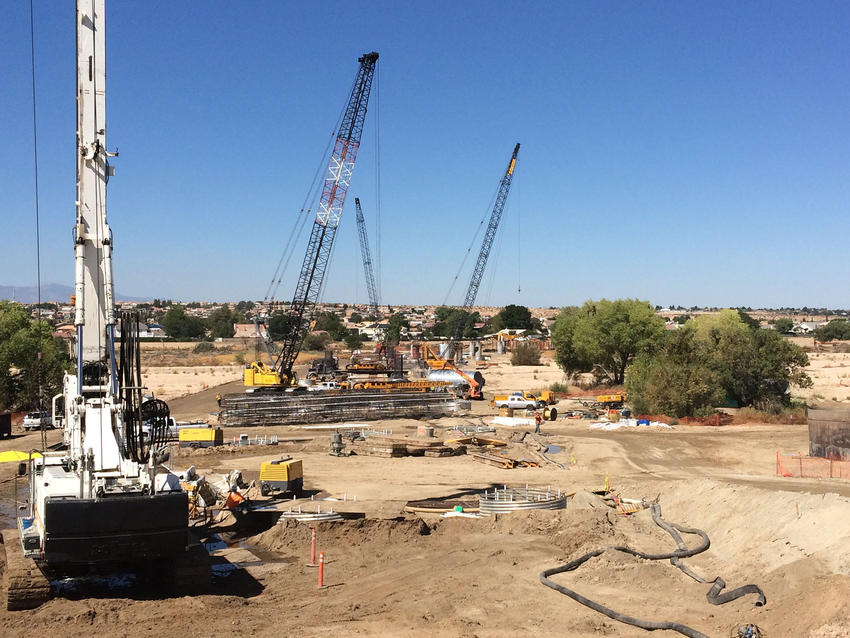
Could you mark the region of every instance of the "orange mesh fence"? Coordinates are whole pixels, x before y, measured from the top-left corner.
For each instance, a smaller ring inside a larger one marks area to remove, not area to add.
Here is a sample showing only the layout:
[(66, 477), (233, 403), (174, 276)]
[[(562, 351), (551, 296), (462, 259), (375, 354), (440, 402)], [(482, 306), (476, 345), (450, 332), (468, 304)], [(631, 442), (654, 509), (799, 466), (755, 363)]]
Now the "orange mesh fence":
[(850, 479), (850, 460), (831, 459), (807, 456), (800, 454), (783, 454), (777, 451), (776, 456), (776, 472), (778, 476), (798, 478), (835, 478)]

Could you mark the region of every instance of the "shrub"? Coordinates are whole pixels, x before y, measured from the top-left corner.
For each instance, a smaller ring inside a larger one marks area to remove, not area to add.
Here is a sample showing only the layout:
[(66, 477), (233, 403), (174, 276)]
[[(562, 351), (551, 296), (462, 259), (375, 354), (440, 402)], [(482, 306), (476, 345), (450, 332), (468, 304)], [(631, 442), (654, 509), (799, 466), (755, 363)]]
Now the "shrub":
[(351, 350), (355, 350), (360, 348), (363, 344), (364, 340), (362, 336), (354, 332), (351, 332), (345, 336), (344, 340), (346, 347)]
[(549, 390), (553, 392), (567, 394), (569, 393), (569, 388), (568, 384), (561, 382), (556, 382), (549, 385)]
[(303, 349), (306, 351), (323, 351), (332, 340), (330, 335), (325, 333), (321, 334), (311, 334), (306, 337), (303, 343)]
[(206, 341), (201, 341), (195, 345), (193, 349), (193, 353), (198, 354), (203, 353), (214, 352), (215, 351), (215, 347), (213, 343)]
[(512, 365), (516, 366), (521, 365), (540, 365), (540, 350), (532, 344), (519, 343), (514, 350), (511, 360)]

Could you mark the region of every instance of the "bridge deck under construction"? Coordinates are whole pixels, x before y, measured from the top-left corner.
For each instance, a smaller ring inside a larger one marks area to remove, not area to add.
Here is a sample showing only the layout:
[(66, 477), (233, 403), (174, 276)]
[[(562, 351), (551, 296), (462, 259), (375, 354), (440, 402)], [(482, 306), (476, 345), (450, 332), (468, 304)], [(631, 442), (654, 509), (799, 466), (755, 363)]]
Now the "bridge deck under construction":
[(243, 426), (280, 425), (378, 419), (438, 417), (459, 414), (465, 407), (466, 403), (445, 392), (390, 392), (364, 390), (330, 394), (321, 392), (299, 393), (273, 392), (261, 392), (230, 394), (223, 397), (220, 421), (223, 426)]

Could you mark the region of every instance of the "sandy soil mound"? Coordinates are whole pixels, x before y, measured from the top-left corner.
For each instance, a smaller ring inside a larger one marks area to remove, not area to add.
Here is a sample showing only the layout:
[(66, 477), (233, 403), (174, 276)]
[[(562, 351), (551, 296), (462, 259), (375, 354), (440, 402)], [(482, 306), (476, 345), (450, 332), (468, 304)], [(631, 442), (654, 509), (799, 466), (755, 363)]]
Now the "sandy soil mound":
[(742, 570), (770, 571), (805, 558), (815, 558), (828, 572), (850, 575), (850, 530), (846, 523), (850, 510), (850, 499), (834, 494), (810, 494), (794, 492), (768, 491), (754, 487), (720, 484), (715, 481), (703, 479), (684, 484), (670, 484), (663, 490), (661, 502), (666, 516), (673, 520), (686, 520), (691, 524), (710, 531), (712, 546), (711, 553), (737, 565)]
[[(368, 545), (404, 544), (414, 542), (431, 532), (430, 528), (422, 519), (385, 520), (362, 519), (316, 523), (317, 535), (321, 540), (322, 546), (333, 546), (357, 547)], [(277, 525), (257, 536), (250, 541), (273, 552), (299, 551), (310, 545), (311, 525), (289, 520), (281, 520)]]

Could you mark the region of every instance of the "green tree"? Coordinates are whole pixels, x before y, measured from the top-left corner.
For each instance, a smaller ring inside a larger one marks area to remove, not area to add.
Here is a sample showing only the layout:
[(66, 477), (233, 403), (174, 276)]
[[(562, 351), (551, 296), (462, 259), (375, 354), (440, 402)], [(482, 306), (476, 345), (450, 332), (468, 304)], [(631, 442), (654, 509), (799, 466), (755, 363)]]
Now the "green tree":
[(834, 319), (825, 325), (818, 328), (814, 331), (814, 337), (819, 341), (846, 340), (850, 339), (850, 322), (843, 319)]
[[(737, 311), (740, 319), (744, 324), (750, 328), (760, 328), (760, 323), (749, 314), (742, 309), (739, 308)], [(745, 309), (751, 311), (751, 308)]]
[(693, 325), (668, 333), (661, 349), (656, 353), (642, 352), (629, 368), (625, 385), (631, 406), (637, 414), (665, 414), (676, 417), (705, 415), (711, 412), (714, 406), (720, 403), (724, 396), (720, 375), (715, 371), (708, 352), (698, 340)]
[(342, 340), (349, 334), (349, 330), (345, 327), (340, 318), (336, 313), (330, 312), (321, 312), (316, 318), (316, 322), (314, 330), (323, 330), (329, 333), (333, 339), (338, 341)]
[(631, 299), (610, 301), (603, 299), (599, 301), (588, 301), (581, 308), (569, 307), (563, 309), (554, 326), (552, 339), (556, 352), (556, 362), (569, 375), (591, 371), (599, 382), (604, 381), (615, 385), (623, 383), (627, 367), (638, 354), (645, 352), (653, 352), (662, 342), (665, 332), (663, 319), (657, 316), (648, 302)]
[(753, 406), (766, 409), (789, 402), (787, 391), (790, 384), (808, 388), (812, 382), (804, 370), (808, 363), (808, 357), (800, 347), (784, 338), (775, 331), (763, 330), (748, 323), (734, 310), (723, 310), (712, 316), (701, 316), (693, 320), (697, 337), (711, 353), (712, 365), (719, 375), (727, 397), (743, 406)]
[(392, 345), (396, 345), (400, 343), (402, 331), (408, 327), (408, 323), (404, 315), (400, 313), (394, 313), (388, 320), (385, 335), (386, 342)]
[(267, 327), (271, 340), (278, 341), (285, 339), (296, 326), (296, 322), (293, 316), (288, 312), (278, 310), (271, 315), (268, 321)]
[(63, 373), (71, 369), (71, 361), (65, 344), (61, 340), (52, 338), (52, 328), (47, 322), (29, 321), (26, 310), (19, 304), (0, 300), (0, 411), (38, 408), (47, 409), (51, 397), (60, 391)]
[(787, 334), (791, 332), (794, 325), (793, 321), (790, 318), (782, 317), (775, 320), (773, 325), (777, 333), (782, 334)]
[(319, 334), (308, 334), (304, 340), (302, 349), (306, 351), (324, 351), (332, 339), (330, 335), (326, 333), (321, 333)]
[(361, 314), (356, 312), (353, 312), (350, 316), (350, 322), (355, 323), (360, 323), (364, 320)]
[(255, 305), (252, 301), (240, 301), (235, 305), (235, 310), (242, 312), (246, 312), (252, 310)]
[(533, 328), (531, 312), (527, 307), (518, 305), (510, 304), (503, 308), (498, 315), (500, 317), (503, 328), (527, 330)]
[(206, 325), (210, 332), (211, 337), (216, 338), (231, 338), (234, 334), (234, 325), (235, 321), (234, 314), (226, 304), (221, 307), (211, 312), (207, 318)]
[(471, 313), (458, 308), (454, 308), (445, 306), (440, 306), (435, 311), (435, 325), (431, 331), (434, 336), (440, 337), (453, 338), (457, 333), (462, 338), (474, 337), (479, 335), (478, 331), (474, 329), (474, 325), (481, 322), (481, 318), (478, 312)]
[(497, 333), (505, 328), (500, 312), (488, 319), (484, 328), (484, 332), (487, 334), (492, 334)]
[(189, 339), (201, 337), (207, 332), (202, 321), (195, 317), (188, 315), (182, 307), (177, 305), (172, 305), (163, 317), (161, 322), (165, 331), (168, 336), (178, 339)]
[(704, 315), (688, 322), (679, 330), (667, 333), (661, 348), (655, 352), (646, 351), (637, 357), (627, 373), (626, 387), (632, 407), (639, 413), (664, 413), (676, 416), (699, 416), (709, 413), (726, 398), (735, 401), (740, 405), (770, 410), (789, 404), (788, 386), (810, 387), (812, 382), (804, 370), (809, 361), (804, 351), (774, 330), (763, 330), (745, 321), (736, 310), (723, 310), (714, 315)]
[(359, 333), (351, 332), (345, 337), (344, 342), (347, 348), (354, 350), (358, 349), (362, 346), (364, 341), (363, 337)]

